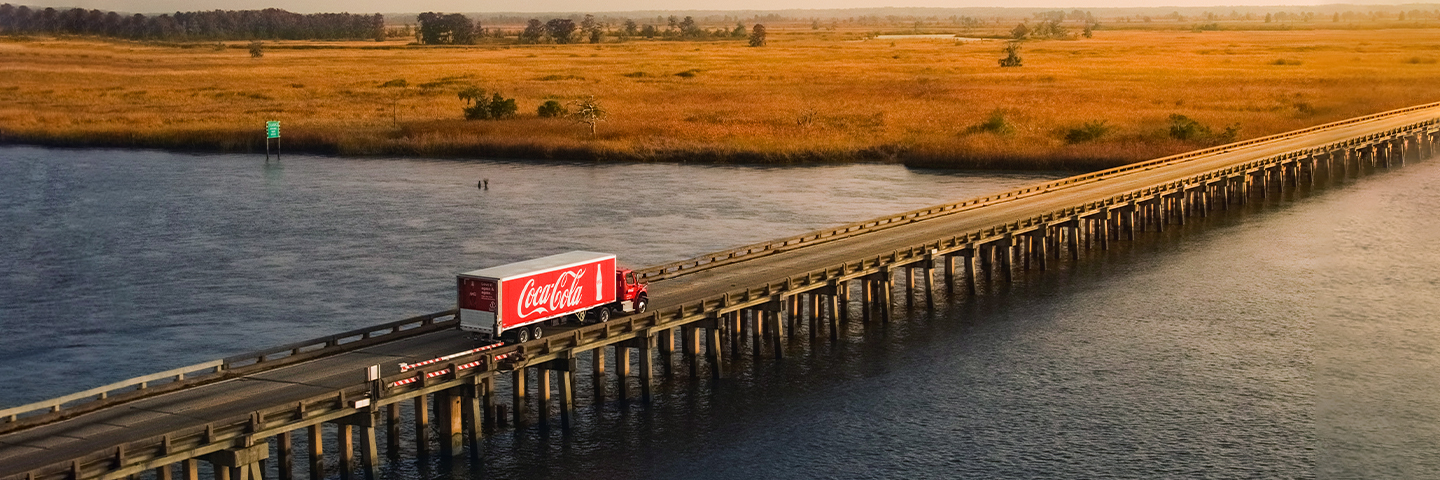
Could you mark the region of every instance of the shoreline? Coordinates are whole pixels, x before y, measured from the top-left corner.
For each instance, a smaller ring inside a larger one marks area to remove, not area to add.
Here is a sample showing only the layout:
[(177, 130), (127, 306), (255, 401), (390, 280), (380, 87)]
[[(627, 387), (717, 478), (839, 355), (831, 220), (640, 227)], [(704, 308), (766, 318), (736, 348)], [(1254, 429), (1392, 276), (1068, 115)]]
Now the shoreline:
[[(860, 163), (887, 163), (929, 169), (998, 171), (1053, 171), (1079, 173), (1108, 169), (1180, 152), (1172, 152), (1145, 158), (1128, 158), (1084, 157), (1055, 152), (1049, 155), (988, 155), (960, 152), (947, 155), (920, 147), (885, 145), (847, 151), (826, 152), (801, 150), (792, 152), (724, 151), (717, 149), (688, 149), (654, 150), (642, 155), (599, 148), (574, 148), (533, 145), (510, 146), (475, 144), (428, 145), (421, 149), (395, 143), (361, 151), (348, 150), (338, 143), (298, 135), (293, 137), (282, 137), (282, 153), (364, 158), (401, 156), (415, 158), (444, 159), (494, 159), (604, 163), (672, 163), (676, 164), (794, 166)], [(170, 152), (204, 154), (265, 154), (263, 140), (244, 139), (235, 134), (211, 132), (183, 139), (157, 139), (131, 134), (125, 139), (115, 135), (60, 138), (50, 136), (26, 135), (0, 130), (0, 146), (28, 146), (52, 148), (95, 149), (152, 149)]]

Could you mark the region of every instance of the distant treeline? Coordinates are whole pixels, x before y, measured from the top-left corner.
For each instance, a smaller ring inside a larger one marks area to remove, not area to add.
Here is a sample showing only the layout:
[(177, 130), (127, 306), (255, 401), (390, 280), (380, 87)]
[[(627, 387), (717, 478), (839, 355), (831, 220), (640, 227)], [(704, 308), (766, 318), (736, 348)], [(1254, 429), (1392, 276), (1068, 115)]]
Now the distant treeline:
[(7, 3), (0, 6), (0, 34), (56, 34), (89, 35), (148, 40), (235, 40), (364, 39), (383, 38), (385, 32), (383, 15), (361, 15), (345, 13), (299, 14), (277, 9), (228, 11), (181, 12), (148, 17), (142, 14), (124, 15), (114, 12), (80, 9), (57, 10), (53, 8), (33, 9), (26, 6), (17, 7)]

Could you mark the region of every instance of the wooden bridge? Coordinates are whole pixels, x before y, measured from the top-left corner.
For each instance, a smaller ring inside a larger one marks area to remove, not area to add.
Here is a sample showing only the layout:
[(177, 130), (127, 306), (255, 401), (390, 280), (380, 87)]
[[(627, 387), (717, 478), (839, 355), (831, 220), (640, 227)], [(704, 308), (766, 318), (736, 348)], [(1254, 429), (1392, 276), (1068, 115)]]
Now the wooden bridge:
[[(459, 456), (489, 432), (537, 421), (569, 427), (581, 402), (603, 402), (608, 382), (618, 382), (618, 396), (648, 403), (658, 366), (667, 377), (677, 366), (689, 369), (690, 377), (725, 377), (727, 365), (744, 354), (778, 359), (786, 355), (785, 337), (803, 334), (842, 342), (843, 322), (890, 322), (897, 290), (910, 303), (935, 304), (937, 275), (949, 298), (970, 295), (995, 282), (1010, 282), (1018, 270), (1048, 270), (1054, 262), (1079, 260), (1082, 252), (1221, 211), (1256, 198), (1432, 156), (1440, 126), (1440, 104), (1433, 103), (1159, 159), (721, 252), (638, 271), (651, 285), (654, 312), (582, 327), (567, 328), (522, 345), (480, 349), (455, 329), (454, 309), (154, 374), (38, 403), (0, 410), (0, 480), (109, 479), (135, 476), (198, 479), (203, 465), (220, 480), (264, 478), (271, 462), (281, 479), (326, 477), (324, 455), (338, 455), (341, 478), (373, 477), (382, 461), (400, 461), (396, 455), (381, 456), (380, 438), (391, 455), (401, 451), (401, 408), (418, 426), (412, 449), (423, 455)], [(596, 385), (594, 399), (577, 400), (575, 384), (585, 377)], [(335, 425), (337, 452), (323, 452), (324, 424)]]

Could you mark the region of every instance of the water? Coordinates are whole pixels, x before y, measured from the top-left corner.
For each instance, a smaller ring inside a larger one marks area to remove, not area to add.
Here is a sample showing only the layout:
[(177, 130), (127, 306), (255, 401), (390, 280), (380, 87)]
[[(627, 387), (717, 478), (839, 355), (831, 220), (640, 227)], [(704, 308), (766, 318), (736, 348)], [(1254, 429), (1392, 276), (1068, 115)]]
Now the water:
[[(76, 150), (0, 147), (0, 319), (8, 332), (0, 340), (0, 404), (11, 407), (136, 376), (454, 307), (454, 273), (578, 249), (616, 253), (623, 265), (647, 266), (1056, 178), (1057, 174), (960, 174), (881, 165), (776, 168), (390, 159), (351, 159), (288, 155), (280, 162), (253, 155), (182, 155), (148, 151)], [(476, 188), (486, 178), (490, 190)]]
[[(654, 407), (591, 402), (588, 377), (579, 382), (580, 413), (573, 433), (534, 427), (487, 436), (481, 464), (406, 460), (386, 465), (385, 478), (557, 478), (1362, 477), (1428, 478), (1440, 475), (1440, 351), (1439, 257), (1440, 162), (1430, 161), (1229, 212), (1128, 242), (974, 298), (949, 302), (935, 316), (917, 312), (886, 327), (850, 324), (841, 343), (797, 341), (784, 361), (743, 359), (726, 381), (689, 380), (684, 368), (659, 388)], [(580, 247), (611, 251), (642, 265), (1037, 181), (1035, 176), (925, 172), (881, 165), (787, 168), (548, 164), (288, 157), (280, 168), (246, 157), (8, 148), (0, 150), (0, 221), (18, 235), (0, 237), (0, 321), (20, 334), (0, 337), (7, 396), (18, 397), (56, 390), (44, 372), (64, 372), (87, 384), (124, 376), (108, 365), (142, 365), (157, 352), (185, 354), (197, 362), (230, 351), (335, 331), (447, 305), (452, 272)], [(476, 177), (491, 179), (490, 192), (474, 190)]]

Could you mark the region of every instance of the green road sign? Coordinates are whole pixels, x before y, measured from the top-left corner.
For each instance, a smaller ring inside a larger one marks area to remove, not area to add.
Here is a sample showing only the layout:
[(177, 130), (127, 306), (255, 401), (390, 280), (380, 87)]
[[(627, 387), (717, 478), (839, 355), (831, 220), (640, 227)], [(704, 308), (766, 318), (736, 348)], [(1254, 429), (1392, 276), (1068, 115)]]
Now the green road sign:
[(267, 121), (266, 126), (267, 138), (280, 138), (280, 121)]

